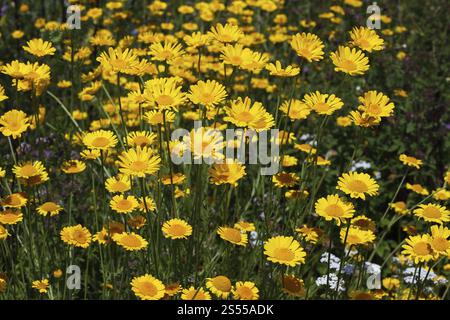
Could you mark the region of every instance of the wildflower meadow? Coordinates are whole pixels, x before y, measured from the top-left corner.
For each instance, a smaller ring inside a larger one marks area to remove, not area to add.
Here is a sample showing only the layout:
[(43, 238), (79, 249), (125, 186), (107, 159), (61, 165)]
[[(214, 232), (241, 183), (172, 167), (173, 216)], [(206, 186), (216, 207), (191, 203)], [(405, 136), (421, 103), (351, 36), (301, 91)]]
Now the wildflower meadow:
[(450, 300), (450, 157), (448, 3), (443, 0), (421, 1), (417, 0), (373, 1), (353, 0), (139, 0), (3, 0), (0, 6), (0, 300)]

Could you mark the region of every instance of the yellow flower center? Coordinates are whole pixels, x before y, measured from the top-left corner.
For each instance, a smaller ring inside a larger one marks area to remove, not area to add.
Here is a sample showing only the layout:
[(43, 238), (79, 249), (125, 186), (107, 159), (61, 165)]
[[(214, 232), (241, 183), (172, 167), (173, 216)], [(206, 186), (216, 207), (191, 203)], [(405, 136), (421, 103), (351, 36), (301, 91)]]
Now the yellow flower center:
[(122, 210), (129, 210), (133, 207), (132, 202), (126, 199), (124, 199), (120, 200), (117, 204), (117, 207)]
[(238, 243), (240, 242), (242, 238), (241, 239), (241, 234), (239, 230), (233, 229), (226, 229), (225, 233), (224, 234), (224, 238), (232, 242)]
[(282, 261), (292, 261), (295, 257), (294, 253), (288, 248), (276, 248), (274, 252), (274, 257)]
[(71, 238), (75, 241), (82, 244), (83, 243), (85, 243), (87, 239), (85, 233), (81, 230), (75, 230), (73, 233)]
[(354, 180), (349, 183), (348, 187), (351, 191), (359, 193), (363, 193), (368, 191), (368, 187), (367, 186), (363, 181), (359, 180)]
[(341, 206), (340, 206), (336, 204), (330, 204), (330, 205), (326, 207), (325, 211), (327, 215), (334, 217), (340, 217), (344, 215), (344, 211)]
[(126, 235), (120, 239), (120, 243), (125, 246), (127, 247), (131, 247), (136, 248), (141, 247), (142, 243), (141, 243), (140, 239), (139, 239), (133, 235)]
[(51, 202), (48, 202), (44, 203), (41, 207), (41, 209), (44, 211), (50, 212), (58, 210), (58, 206), (55, 203)]
[(153, 283), (149, 282), (145, 282), (140, 284), (139, 285), (139, 291), (140, 291), (142, 295), (152, 297), (156, 295), (158, 291), (156, 287)]
[(414, 245), (413, 250), (415, 254), (422, 256), (428, 255), (432, 253), (432, 249), (431, 247), (428, 243), (421, 241), (423, 242), (419, 242)]
[(341, 63), (341, 68), (347, 71), (347, 72), (351, 72), (357, 69), (357, 67), (356, 63), (349, 59), (343, 59)]
[(318, 103), (314, 105), (314, 109), (319, 112), (324, 112), (328, 111), (330, 107), (329, 106), (328, 104), (324, 102), (319, 102), (321, 103)]
[(31, 164), (25, 164), (21, 169), (21, 175), (25, 177), (29, 177), (37, 175), (38, 173), (37, 169)]
[(428, 218), (437, 219), (438, 219), (441, 217), (441, 213), (440, 210), (434, 207), (428, 207), (423, 210), (423, 215)]
[(144, 136), (137, 136), (135, 137), (134, 137), (133, 141), (135, 145), (143, 147), (147, 145), (148, 145), (149, 140)]
[(349, 234), (347, 237), (347, 244), (357, 244), (362, 243), (362, 239), (357, 235)]
[(242, 58), (239, 56), (233, 56), (229, 57), (229, 59), (233, 65), (241, 65), (243, 62)]
[(237, 289), (237, 290), (239, 297), (242, 299), (248, 300), (253, 298), (253, 293), (251, 289), (245, 286), (242, 286)]
[(372, 103), (368, 105), (366, 111), (367, 112), (373, 115), (378, 115), (382, 113), (382, 109), (380, 105), (378, 104), (374, 104)]
[(183, 225), (179, 224), (173, 224), (168, 230), (168, 234), (172, 235), (173, 236), (182, 236), (186, 233), (186, 229)]
[(174, 99), (171, 96), (167, 95), (160, 95), (156, 100), (157, 104), (163, 106), (168, 106), (173, 104), (174, 103)]
[(140, 160), (136, 161), (135, 161), (130, 164), (130, 169), (133, 171), (145, 171), (145, 170), (147, 167), (147, 163), (143, 161), (138, 161)]
[(206, 93), (202, 93), (200, 101), (205, 104), (209, 104), (213, 102), (214, 101), (214, 97), (211, 93), (205, 92)]
[(110, 142), (110, 140), (108, 138), (104, 137), (97, 137), (93, 139), (91, 145), (97, 148), (103, 148), (107, 146)]

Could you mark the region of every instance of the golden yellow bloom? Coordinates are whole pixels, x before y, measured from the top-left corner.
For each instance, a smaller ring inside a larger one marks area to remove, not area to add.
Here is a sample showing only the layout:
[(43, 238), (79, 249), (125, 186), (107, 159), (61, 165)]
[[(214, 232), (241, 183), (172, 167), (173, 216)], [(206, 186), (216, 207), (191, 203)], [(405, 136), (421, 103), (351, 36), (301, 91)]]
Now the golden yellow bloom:
[(271, 114), (266, 111), (266, 110), (260, 102), (256, 102), (252, 103), (251, 99), (247, 97), (243, 100), (239, 97), (238, 99), (232, 102), (231, 106), (225, 109), (226, 115), (223, 120), (230, 122), (239, 127), (243, 127), (253, 129), (257, 131), (266, 130), (270, 129), (274, 124), (274, 120)]
[(438, 253), (444, 256), (450, 256), (450, 239), (449, 241), (450, 233), (450, 229), (441, 225), (440, 226), (434, 225), (432, 226), (431, 227), (431, 245), (433, 249), (434, 250)]
[(207, 80), (206, 82), (202, 81), (197, 82), (197, 84), (190, 86), (190, 91), (187, 97), (195, 104), (199, 104), (203, 105), (207, 107), (213, 107), (223, 102), (227, 96), (227, 93), (223, 85), (214, 80)]
[(130, 190), (131, 189), (131, 185), (129, 177), (125, 175), (118, 175), (120, 176), (112, 177), (108, 178), (105, 183), (105, 186), (108, 191), (112, 193), (123, 193)]
[(324, 45), (322, 41), (314, 34), (308, 33), (296, 33), (292, 38), (290, 44), (292, 48), (296, 51), (297, 55), (305, 59), (310, 62), (314, 61), (318, 61), (323, 59), (324, 52), (323, 51)]
[(10, 235), (7, 230), (4, 226), (0, 224), (0, 240), (4, 240)]
[(280, 107), (280, 111), (287, 115), (291, 120), (295, 120), (306, 119), (311, 112), (311, 109), (307, 104), (300, 100), (296, 99), (292, 99), (290, 100), (284, 101)]
[(339, 226), (346, 218), (352, 218), (355, 211), (353, 204), (346, 202), (337, 195), (328, 195), (325, 199), (325, 197), (318, 199), (315, 205), (315, 210), (318, 215), (324, 218), (328, 221), (334, 220)]
[(164, 237), (172, 239), (185, 239), (191, 235), (192, 233), (192, 228), (186, 221), (179, 219), (175, 218), (165, 222), (164, 223), (162, 227), (162, 231), (164, 235)]
[(223, 163), (215, 163), (212, 167), (208, 169), (208, 173), (210, 177), (210, 183), (217, 185), (225, 184), (229, 184), (233, 186), (237, 186), (238, 185), (237, 181), (246, 175), (245, 170), (245, 166), (241, 164), (235, 160), (228, 160)]
[(375, 180), (365, 173), (350, 172), (348, 173), (344, 173), (339, 179), (337, 188), (347, 194), (352, 198), (360, 198), (364, 200), (366, 199), (366, 194), (370, 196), (374, 196), (378, 194), (379, 185)]
[(375, 91), (369, 91), (363, 94), (365, 95), (357, 99), (363, 104), (358, 106), (358, 110), (363, 113), (363, 117), (367, 115), (368, 116), (377, 120), (381, 120), (382, 117), (390, 117), (393, 113), (394, 108), (394, 104), (390, 101), (389, 97), (385, 96), (383, 93)]
[(0, 102), (8, 99), (8, 97), (5, 93), (5, 90), (3, 86), (1, 84), (0, 86)]
[(417, 264), (421, 262), (425, 262), (436, 259), (438, 257), (438, 253), (432, 248), (431, 244), (432, 240), (431, 236), (426, 234), (427, 235), (422, 235), (412, 236), (406, 239), (406, 243), (402, 247), (403, 249), (402, 254), (406, 255), (411, 258), (415, 262), (413, 263)]
[(356, 46), (368, 52), (383, 50), (384, 46), (384, 40), (378, 36), (375, 30), (364, 27), (354, 27), (350, 33), (352, 41), (351, 43)]
[(111, 148), (114, 148), (117, 143), (117, 139), (112, 131), (99, 130), (94, 132), (88, 133), (83, 137), (83, 143), (87, 148), (97, 150), (107, 150)]
[(18, 223), (19, 222), (23, 221), (23, 214), (19, 211), (8, 209), (4, 211), (1, 211), (0, 214), (0, 224), (7, 225), (14, 225)]
[(347, 237), (346, 238), (347, 229), (346, 227), (342, 227), (340, 231), (340, 238), (342, 243), (346, 242), (346, 246), (352, 246), (363, 245), (371, 243), (375, 240), (375, 236), (373, 232), (370, 230), (363, 230), (363, 229), (352, 226), (351, 226), (348, 231)]
[(319, 228), (309, 227), (306, 225), (304, 225), (300, 228), (296, 228), (296, 231), (302, 235), (306, 241), (308, 241), (315, 244), (318, 241), (320, 236), (321, 236), (322, 232)]
[(293, 267), (297, 265), (305, 263), (306, 252), (304, 250), (301, 246), (299, 242), (292, 237), (281, 236), (277, 236), (269, 239), (264, 245), (264, 254), (268, 256), (268, 260), (272, 262)]
[(32, 288), (36, 289), (37, 290), (42, 294), (47, 293), (49, 285), (49, 280), (47, 279), (43, 279), (41, 280), (37, 280), (32, 282)]
[(405, 165), (419, 169), (422, 165), (423, 164), (422, 160), (420, 160), (414, 157), (405, 155), (406, 154), (402, 154), (399, 156), (399, 160)]
[(227, 45), (222, 48), (221, 55), (221, 59), (225, 65), (231, 65), (237, 67), (241, 67), (253, 60), (253, 51), (248, 48), (244, 48), (243, 44), (237, 44), (235, 45)]
[(145, 98), (150, 104), (155, 105), (160, 109), (158, 110), (176, 109), (182, 104), (186, 101), (186, 95), (182, 92), (182, 88), (179, 84), (179, 79), (171, 77), (173, 78), (159, 78), (150, 80), (145, 83), (144, 96)]
[(344, 104), (341, 99), (337, 97), (333, 94), (331, 95), (327, 94), (323, 94), (318, 91), (314, 93), (306, 94), (304, 97), (303, 101), (307, 107), (313, 110), (321, 115), (331, 115), (333, 112), (342, 108)]
[(212, 26), (210, 31), (209, 34), (216, 40), (223, 43), (231, 43), (236, 42), (243, 38), (244, 36), (243, 32), (240, 30), (238, 26), (229, 24), (228, 23), (224, 25), (223, 25), (219, 23), (214, 26)]
[(70, 160), (65, 162), (64, 162), (62, 166), (62, 171), (67, 174), (74, 174), (82, 172), (86, 169), (86, 167), (85, 163), (79, 160)]
[(241, 220), (239, 222), (235, 223), (234, 228), (239, 229), (239, 230), (247, 232), (254, 231), (256, 230), (255, 225), (252, 223)]
[(134, 132), (129, 132), (127, 138), (127, 142), (130, 147), (138, 147), (136, 146), (143, 147), (150, 146), (156, 141), (157, 137), (158, 136), (154, 133), (146, 131), (132, 131)]
[(282, 77), (292, 77), (298, 75), (300, 72), (300, 68), (299, 68), (289, 65), (284, 69), (282, 67), (281, 62), (277, 60), (275, 64), (271, 63), (266, 66), (266, 68), (270, 73), (270, 75)]
[(142, 148), (138, 147), (135, 149), (131, 149), (122, 153), (119, 157), (119, 171), (124, 174), (132, 176), (143, 177), (147, 175), (151, 175), (155, 173), (159, 170), (160, 166), (161, 159), (159, 156), (153, 155), (153, 151), (146, 147)]
[(122, 233), (117, 233), (112, 236), (113, 241), (114, 241), (119, 245), (125, 249), (129, 251), (138, 251), (144, 249), (148, 246), (148, 242), (143, 238), (139, 235), (133, 232), (129, 233), (124, 232)]
[(30, 119), (22, 110), (13, 110), (9, 111), (4, 114), (0, 117), (0, 131), (3, 135), (7, 137), (11, 136), (14, 139), (21, 137), (22, 133), (26, 131), (30, 125)]
[(211, 300), (211, 297), (209, 293), (202, 288), (197, 289), (192, 286), (187, 289), (183, 289), (181, 297), (182, 300)]
[(406, 189), (411, 190), (416, 193), (422, 195), (426, 196), (429, 195), (429, 191), (421, 185), (419, 184), (414, 184), (406, 183)]
[(332, 61), (335, 66), (335, 71), (339, 72), (340, 71), (348, 74), (352, 76), (357, 75), (361, 75), (365, 73), (369, 68), (369, 60), (362, 51), (355, 48), (351, 48), (342, 46), (340, 46), (336, 52), (331, 53), (331, 57)]
[(131, 75), (135, 74), (139, 65), (139, 61), (138, 57), (132, 50), (128, 49), (123, 50), (120, 48), (109, 48), (107, 52), (102, 52), (97, 60), (105, 70), (109, 70), (115, 73), (122, 73)]
[(212, 293), (220, 299), (226, 299), (232, 292), (232, 284), (230, 280), (225, 276), (217, 276), (213, 278), (207, 278), (206, 285), (207, 289), (211, 291), (211, 293)]
[(13, 193), (13, 194), (6, 196), (2, 201), (0, 198), (0, 205), (1, 205), (6, 208), (18, 208), (22, 207), (26, 205), (28, 201), (27, 196), (25, 193)]
[(54, 55), (56, 49), (53, 47), (51, 42), (45, 41), (41, 39), (34, 39), (27, 42), (27, 46), (23, 46), (23, 49), (28, 52), (35, 56), (40, 57), (42, 57), (48, 55)]
[(13, 172), (15, 176), (26, 184), (31, 185), (36, 185), (44, 182), (49, 180), (49, 178), (46, 170), (41, 161), (34, 161), (34, 162), (30, 162), (22, 164), (18, 164), (13, 167)]
[(396, 213), (401, 214), (407, 214), (409, 211), (405, 202), (401, 201), (400, 201), (390, 204), (390, 207), (393, 208)]
[(164, 297), (165, 287), (163, 283), (159, 280), (148, 274), (133, 278), (131, 282), (132, 290), (136, 296), (143, 300), (158, 300)]
[(124, 214), (133, 212), (138, 206), (139, 204), (137, 200), (134, 196), (128, 196), (126, 197), (122, 195), (116, 195), (111, 199), (110, 204), (111, 209), (119, 213), (123, 213)]
[(182, 46), (176, 42), (169, 41), (165, 40), (164, 43), (158, 42), (151, 44), (149, 52), (149, 55), (152, 56), (152, 60), (161, 61), (165, 61), (171, 64), (176, 58), (181, 57), (184, 53)]
[(419, 208), (414, 210), (413, 213), (420, 218), (421, 218), (428, 222), (432, 222), (437, 223), (442, 225), (444, 223), (450, 221), (450, 211), (444, 206), (430, 203), (428, 204), (421, 204), (418, 206)]
[(234, 300), (258, 300), (259, 296), (259, 290), (256, 286), (255, 283), (248, 281), (237, 281), (234, 288), (232, 291)]
[(238, 229), (224, 226), (225, 227), (219, 227), (217, 231), (218, 234), (222, 239), (239, 246), (246, 246), (247, 242), (248, 242), (248, 238), (247, 234), (243, 233)]
[(63, 209), (61, 206), (53, 202), (46, 202), (38, 207), (37, 206), (37, 211), (40, 215), (45, 216), (46, 216), (49, 214), (51, 217), (59, 214)]
[(62, 241), (68, 244), (76, 247), (87, 248), (91, 242), (92, 238), (91, 234), (88, 229), (79, 224), (75, 226), (64, 227), (61, 231), (60, 234)]

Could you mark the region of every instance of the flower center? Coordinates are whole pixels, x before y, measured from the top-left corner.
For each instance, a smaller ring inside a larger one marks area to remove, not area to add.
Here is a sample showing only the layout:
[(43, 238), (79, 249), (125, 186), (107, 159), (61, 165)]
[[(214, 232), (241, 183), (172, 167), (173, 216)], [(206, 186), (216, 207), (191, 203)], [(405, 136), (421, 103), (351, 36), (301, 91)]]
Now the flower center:
[(219, 290), (223, 292), (227, 292), (231, 291), (231, 283), (229, 279), (223, 276), (218, 276), (213, 279), (212, 280), (213, 285)]
[(142, 161), (135, 161), (130, 165), (130, 169), (133, 171), (143, 171), (145, 170), (147, 166), (146, 162)]
[(343, 59), (345, 60), (342, 60), (341, 65), (342, 69), (343, 69), (349, 72), (353, 71), (357, 69), (357, 65), (351, 60), (347, 59)]
[(349, 189), (354, 192), (361, 193), (367, 192), (368, 191), (368, 187), (367, 186), (363, 181), (359, 180), (354, 180), (349, 183)]
[(106, 147), (109, 143), (110, 142), (108, 138), (104, 137), (97, 137), (92, 141), (92, 145), (97, 148), (101, 148)]
[(344, 215), (344, 212), (340, 205), (334, 204), (330, 204), (325, 210), (325, 211), (327, 214), (327, 215), (335, 217), (340, 217)]
[(450, 246), (450, 245), (449, 241), (442, 237), (437, 237), (433, 239), (432, 243), (432, 247), (437, 251), (446, 251)]
[(35, 167), (31, 164), (26, 164), (28, 165), (24, 165), (21, 170), (21, 174), (26, 177), (29, 177), (34, 176), (38, 174), (38, 172)]
[(433, 218), (437, 219), (441, 217), (441, 213), (440, 212), (437, 208), (433, 207), (428, 207), (423, 210), (423, 215), (429, 218)]
[(275, 248), (274, 256), (278, 259), (284, 261), (292, 261), (295, 257), (294, 253), (288, 248), (277, 248), (276, 250)]
[(181, 236), (185, 234), (186, 230), (187, 229), (183, 226), (178, 224), (175, 224), (171, 226), (169, 230), (169, 234), (173, 235), (174, 236)]
[(237, 242), (237, 243), (241, 241), (241, 234), (239, 230), (233, 229), (228, 229), (225, 234), (226, 239), (233, 242)]
[(167, 95), (160, 95), (156, 100), (156, 101), (158, 104), (159, 105), (165, 106), (169, 106), (173, 104), (174, 102), (174, 100), (171, 96)]
[(243, 286), (237, 290), (239, 295), (242, 299), (246, 299), (248, 300), (252, 298), (253, 297), (253, 293), (251, 289), (247, 287)]
[(413, 251), (418, 255), (424, 256), (432, 253), (432, 249), (430, 245), (428, 243), (424, 242), (419, 242), (413, 246)]
[(146, 282), (141, 284), (140, 289), (141, 293), (146, 296), (150, 296), (151, 297), (156, 295), (157, 293), (157, 289), (155, 285), (149, 282)]

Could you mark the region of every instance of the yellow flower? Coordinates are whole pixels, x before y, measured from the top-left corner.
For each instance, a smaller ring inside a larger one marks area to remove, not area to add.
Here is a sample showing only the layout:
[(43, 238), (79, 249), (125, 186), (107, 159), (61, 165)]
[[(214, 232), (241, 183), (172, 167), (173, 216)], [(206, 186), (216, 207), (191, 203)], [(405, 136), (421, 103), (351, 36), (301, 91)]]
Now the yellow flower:
[[(202, 158), (208, 161), (214, 159), (214, 160), (223, 159), (224, 156), (222, 152), (225, 145), (222, 134), (217, 130), (202, 127), (195, 129), (194, 127), (189, 134), (183, 138), (183, 143), (186, 148), (190, 151), (194, 158), (194, 159), (198, 159)], [(182, 148), (179, 145), (178, 148)]]
[(14, 139), (21, 137), (22, 133), (26, 131), (30, 125), (30, 119), (23, 111), (14, 109), (7, 112), (0, 117), (0, 131), (3, 135), (7, 137), (11, 136)]
[(299, 68), (289, 65), (284, 69), (282, 67), (281, 62), (277, 60), (275, 64), (271, 63), (266, 66), (266, 68), (270, 73), (270, 75), (282, 77), (292, 77), (298, 75), (300, 72), (300, 68)]
[(406, 154), (402, 154), (399, 156), (399, 160), (405, 165), (419, 169), (422, 165), (423, 164), (422, 160), (420, 160), (414, 157), (405, 155)]
[(342, 46), (340, 46), (336, 52), (331, 53), (331, 57), (332, 61), (335, 66), (335, 71), (339, 72), (340, 71), (348, 74), (352, 76), (357, 75), (361, 75), (365, 73), (369, 68), (369, 60), (362, 51), (355, 48), (351, 48)]
[(159, 280), (148, 274), (133, 278), (131, 282), (132, 290), (136, 296), (143, 300), (159, 300), (164, 297), (165, 291), (165, 287), (163, 283)]
[(51, 217), (59, 214), (63, 209), (61, 206), (53, 202), (46, 202), (38, 207), (37, 206), (37, 211), (40, 215), (45, 216), (47, 216), (49, 213)]
[(268, 256), (268, 260), (272, 262), (293, 267), (297, 265), (305, 263), (306, 254), (304, 250), (301, 246), (299, 242), (292, 237), (281, 236), (277, 236), (269, 239), (264, 245), (264, 254)]
[(228, 23), (224, 25), (223, 25), (219, 23), (214, 26), (212, 26), (210, 31), (209, 34), (216, 40), (222, 43), (231, 43), (236, 42), (242, 39), (244, 36), (243, 32), (240, 30), (238, 26), (234, 25)]
[(285, 187), (292, 187), (297, 184), (297, 183), (300, 179), (296, 173), (292, 173), (282, 172), (277, 174), (272, 177), (272, 181), (276, 187), (280, 188)]
[(401, 214), (407, 214), (409, 211), (405, 202), (401, 201), (399, 201), (394, 203), (393, 203), (389, 205), (392, 209), (393, 208), (396, 213)]
[(450, 229), (441, 225), (440, 226), (434, 225), (432, 226), (431, 227), (431, 245), (433, 249), (434, 250), (440, 254), (446, 256), (450, 256), (450, 240), (448, 239), (450, 236)]
[(184, 103), (186, 99), (186, 95), (182, 92), (182, 88), (179, 84), (179, 79), (171, 77), (173, 78), (159, 78), (150, 80), (145, 83), (144, 96), (145, 98), (150, 104), (155, 105), (159, 108), (159, 110), (175, 109), (179, 106)]
[(199, 104), (203, 105), (207, 107), (213, 107), (223, 102), (227, 96), (227, 93), (223, 85), (214, 80), (207, 80), (206, 82), (202, 81), (197, 82), (197, 84), (190, 86), (190, 91), (187, 97), (195, 104)]
[(358, 110), (362, 112), (363, 114), (376, 119), (377, 120), (381, 120), (382, 117), (390, 117), (393, 113), (394, 107), (395, 107), (388, 97), (383, 94), (376, 91), (369, 91), (363, 94), (365, 95), (357, 99), (363, 104), (358, 106)]
[(437, 223), (442, 225), (445, 221), (446, 222), (450, 221), (450, 211), (444, 206), (439, 205), (429, 203), (431, 204), (420, 204), (418, 209), (414, 210), (413, 213), (420, 218), (421, 218), (428, 222), (432, 222)]
[(15, 165), (13, 168), (13, 172), (15, 176), (26, 184), (31, 185), (36, 185), (44, 182), (49, 180), (47, 172), (45, 168), (42, 163), (43, 162), (37, 161), (33, 161), (35, 162), (30, 162), (22, 164)]
[(0, 102), (5, 100), (9, 98), (8, 97), (5, 93), (5, 90), (3, 86), (1, 84), (0, 87)]
[(422, 262), (426, 262), (437, 258), (438, 254), (431, 246), (432, 239), (430, 235), (426, 234), (427, 235), (422, 235), (412, 236), (406, 239), (406, 243), (402, 247), (403, 249), (402, 254), (409, 256), (413, 260), (415, 264)]
[[(363, 245), (371, 243), (375, 240), (375, 236), (373, 232), (370, 230), (365, 230), (358, 228), (354, 226), (351, 226), (348, 230), (348, 235), (347, 232), (347, 228), (345, 227), (341, 228), (340, 233), (340, 238), (342, 243), (346, 242), (346, 246), (348, 246)], [(347, 233), (347, 238), (346, 236)]]
[(321, 115), (331, 115), (333, 112), (342, 108), (344, 104), (341, 99), (337, 97), (333, 94), (331, 95), (327, 94), (323, 94), (318, 91), (314, 93), (306, 94), (304, 97), (303, 101), (307, 107), (313, 110)]
[(185, 53), (180, 43), (165, 40), (164, 43), (158, 42), (151, 44), (149, 52), (149, 55), (152, 56), (152, 60), (161, 61), (165, 61), (171, 64), (176, 58), (180, 57)]
[(256, 286), (255, 283), (248, 281), (240, 281), (236, 282), (235, 287), (232, 291), (233, 295), (234, 300), (257, 300), (259, 297), (259, 290)]
[(396, 278), (388, 277), (390, 278), (384, 278), (382, 281), (383, 287), (390, 291), (393, 291), (400, 287), (400, 280)]
[(130, 190), (131, 188), (130, 178), (128, 176), (124, 175), (120, 175), (116, 177), (111, 177), (106, 180), (105, 185), (106, 189), (110, 192), (113, 193), (123, 193)]
[(221, 55), (221, 59), (225, 65), (231, 65), (237, 67), (241, 67), (253, 60), (253, 51), (248, 48), (244, 48), (243, 44), (237, 44), (235, 45), (227, 45), (222, 48)]
[(62, 171), (68, 174), (74, 174), (82, 172), (86, 169), (86, 166), (84, 162), (77, 160), (70, 160), (65, 162), (64, 162), (62, 166)]
[(217, 231), (218, 234), (222, 239), (239, 246), (246, 246), (248, 239), (247, 234), (243, 233), (238, 229), (224, 226), (225, 227), (219, 227)]
[(127, 142), (130, 147), (144, 147), (152, 145), (156, 140), (158, 136), (154, 133), (146, 131), (135, 131), (133, 132), (129, 132), (127, 136)]
[(20, 211), (10, 210), (12, 209), (8, 209), (4, 211), (1, 211), (0, 214), (0, 224), (7, 225), (14, 225), (18, 223), (19, 222), (23, 221), (23, 215)]
[(419, 184), (414, 184), (406, 183), (406, 189), (411, 190), (416, 193), (422, 195), (426, 196), (429, 195), (429, 191), (425, 188)]
[(161, 158), (158, 156), (153, 155), (153, 151), (146, 147), (142, 148), (138, 147), (135, 149), (131, 149), (122, 153), (119, 157), (119, 171), (124, 174), (143, 178), (147, 175), (151, 175), (155, 173), (159, 170), (160, 166)]
[(323, 59), (324, 52), (323, 51), (324, 45), (322, 41), (314, 34), (308, 33), (296, 33), (292, 38), (290, 44), (292, 48), (296, 51), (297, 55), (305, 59), (310, 62), (314, 61), (318, 61)]
[(7, 230), (4, 226), (0, 224), (0, 240), (4, 240), (10, 235)]
[(111, 199), (110, 204), (111, 209), (119, 213), (123, 213), (123, 214), (132, 212), (137, 208), (139, 204), (137, 200), (134, 196), (128, 196), (126, 197), (122, 195), (116, 195)]
[(274, 124), (274, 120), (271, 114), (266, 111), (266, 110), (260, 102), (256, 102), (252, 103), (251, 99), (247, 97), (243, 100), (239, 97), (237, 100), (233, 101), (230, 107), (225, 108), (226, 117), (224, 117), (224, 121), (230, 122), (239, 127), (243, 127), (253, 129), (257, 131), (266, 130), (270, 129)]
[(450, 199), (450, 191), (442, 188), (439, 188), (434, 191), (433, 192), (433, 198), (436, 200), (446, 201), (446, 200)]
[(256, 229), (254, 224), (252, 223), (241, 220), (239, 222), (235, 223), (234, 228), (238, 229), (245, 232), (255, 231)]
[(37, 290), (42, 294), (47, 293), (49, 285), (49, 280), (47, 279), (43, 279), (41, 280), (37, 280), (32, 282), (32, 288), (33, 288)]
[(350, 172), (348, 173), (344, 173), (339, 179), (337, 188), (347, 194), (352, 198), (360, 198), (364, 200), (366, 199), (366, 195), (373, 196), (378, 194), (379, 185), (375, 180), (365, 173)]
[(76, 247), (87, 248), (91, 242), (92, 238), (91, 234), (88, 229), (79, 224), (75, 226), (64, 227), (61, 231), (60, 234), (62, 241), (68, 244)]
[(284, 101), (282, 105), (280, 107), (280, 111), (287, 115), (291, 120), (295, 120), (306, 119), (311, 112), (311, 108), (306, 104), (302, 101), (297, 99), (293, 99), (285, 101)]
[(0, 200), (0, 205), (1, 205), (6, 208), (18, 208), (22, 207), (26, 205), (28, 201), (27, 197), (25, 193), (14, 193), (12, 194), (7, 196), (2, 200)]
[(210, 43), (210, 37), (207, 35), (200, 32), (195, 32), (190, 35), (186, 35), (183, 39), (188, 46), (192, 48), (198, 48), (206, 46)]
[(114, 148), (117, 143), (117, 139), (112, 131), (99, 130), (94, 132), (88, 133), (83, 137), (83, 143), (87, 148), (97, 150), (107, 150), (111, 148)]
[(232, 284), (230, 280), (225, 276), (217, 276), (213, 278), (207, 278), (206, 281), (206, 286), (211, 292), (212, 293), (220, 299), (226, 299), (232, 292)]
[(316, 244), (322, 232), (319, 228), (308, 227), (307, 225), (304, 225), (300, 228), (296, 228), (295, 232), (296, 231), (302, 235), (306, 241)]
[(318, 215), (324, 218), (328, 221), (334, 220), (339, 226), (346, 218), (352, 218), (355, 211), (354, 207), (350, 202), (346, 202), (337, 195), (329, 195), (326, 197), (318, 199), (315, 205), (315, 210)]
[(35, 56), (40, 57), (42, 57), (48, 55), (54, 55), (56, 49), (53, 47), (51, 42), (45, 41), (41, 39), (34, 39), (27, 42), (27, 46), (23, 46), (23, 49), (28, 52)]
[(109, 70), (115, 73), (122, 73), (131, 75), (136, 74), (137, 69), (139, 65), (139, 61), (138, 57), (132, 50), (128, 49), (123, 50), (120, 48), (109, 48), (107, 53), (103, 51), (97, 59), (97, 60), (105, 70)]
[(163, 110), (165, 111), (160, 111), (152, 110), (153, 111), (149, 111), (144, 114), (144, 120), (147, 122), (151, 125), (161, 125), (164, 123), (164, 119), (163, 114), (165, 112), (165, 117), (166, 123), (170, 123), (174, 122), (175, 118), (175, 114), (171, 111)]
[(383, 50), (384, 46), (384, 40), (378, 36), (375, 30), (364, 27), (354, 27), (350, 33), (352, 41), (351, 43), (356, 46), (368, 52)]
[(246, 175), (245, 170), (245, 166), (244, 166), (235, 160), (228, 161), (228, 160), (223, 163), (215, 163), (212, 167), (208, 169), (208, 173), (210, 177), (210, 183), (217, 185), (225, 184), (229, 184), (233, 186), (237, 186), (238, 185), (237, 181)]
[(114, 241), (119, 245), (125, 249), (129, 251), (138, 251), (147, 248), (148, 244), (148, 242), (138, 234), (132, 232), (130, 233), (122, 232), (124, 233), (117, 233), (112, 236), (113, 241)]
[(186, 221), (179, 219), (175, 218), (165, 222), (164, 223), (162, 227), (162, 231), (164, 235), (164, 237), (172, 239), (185, 239), (191, 235), (192, 233), (192, 228)]
[(187, 289), (183, 289), (181, 296), (182, 301), (183, 300), (211, 300), (211, 297), (209, 293), (202, 288), (197, 289), (192, 286), (191, 287)]

